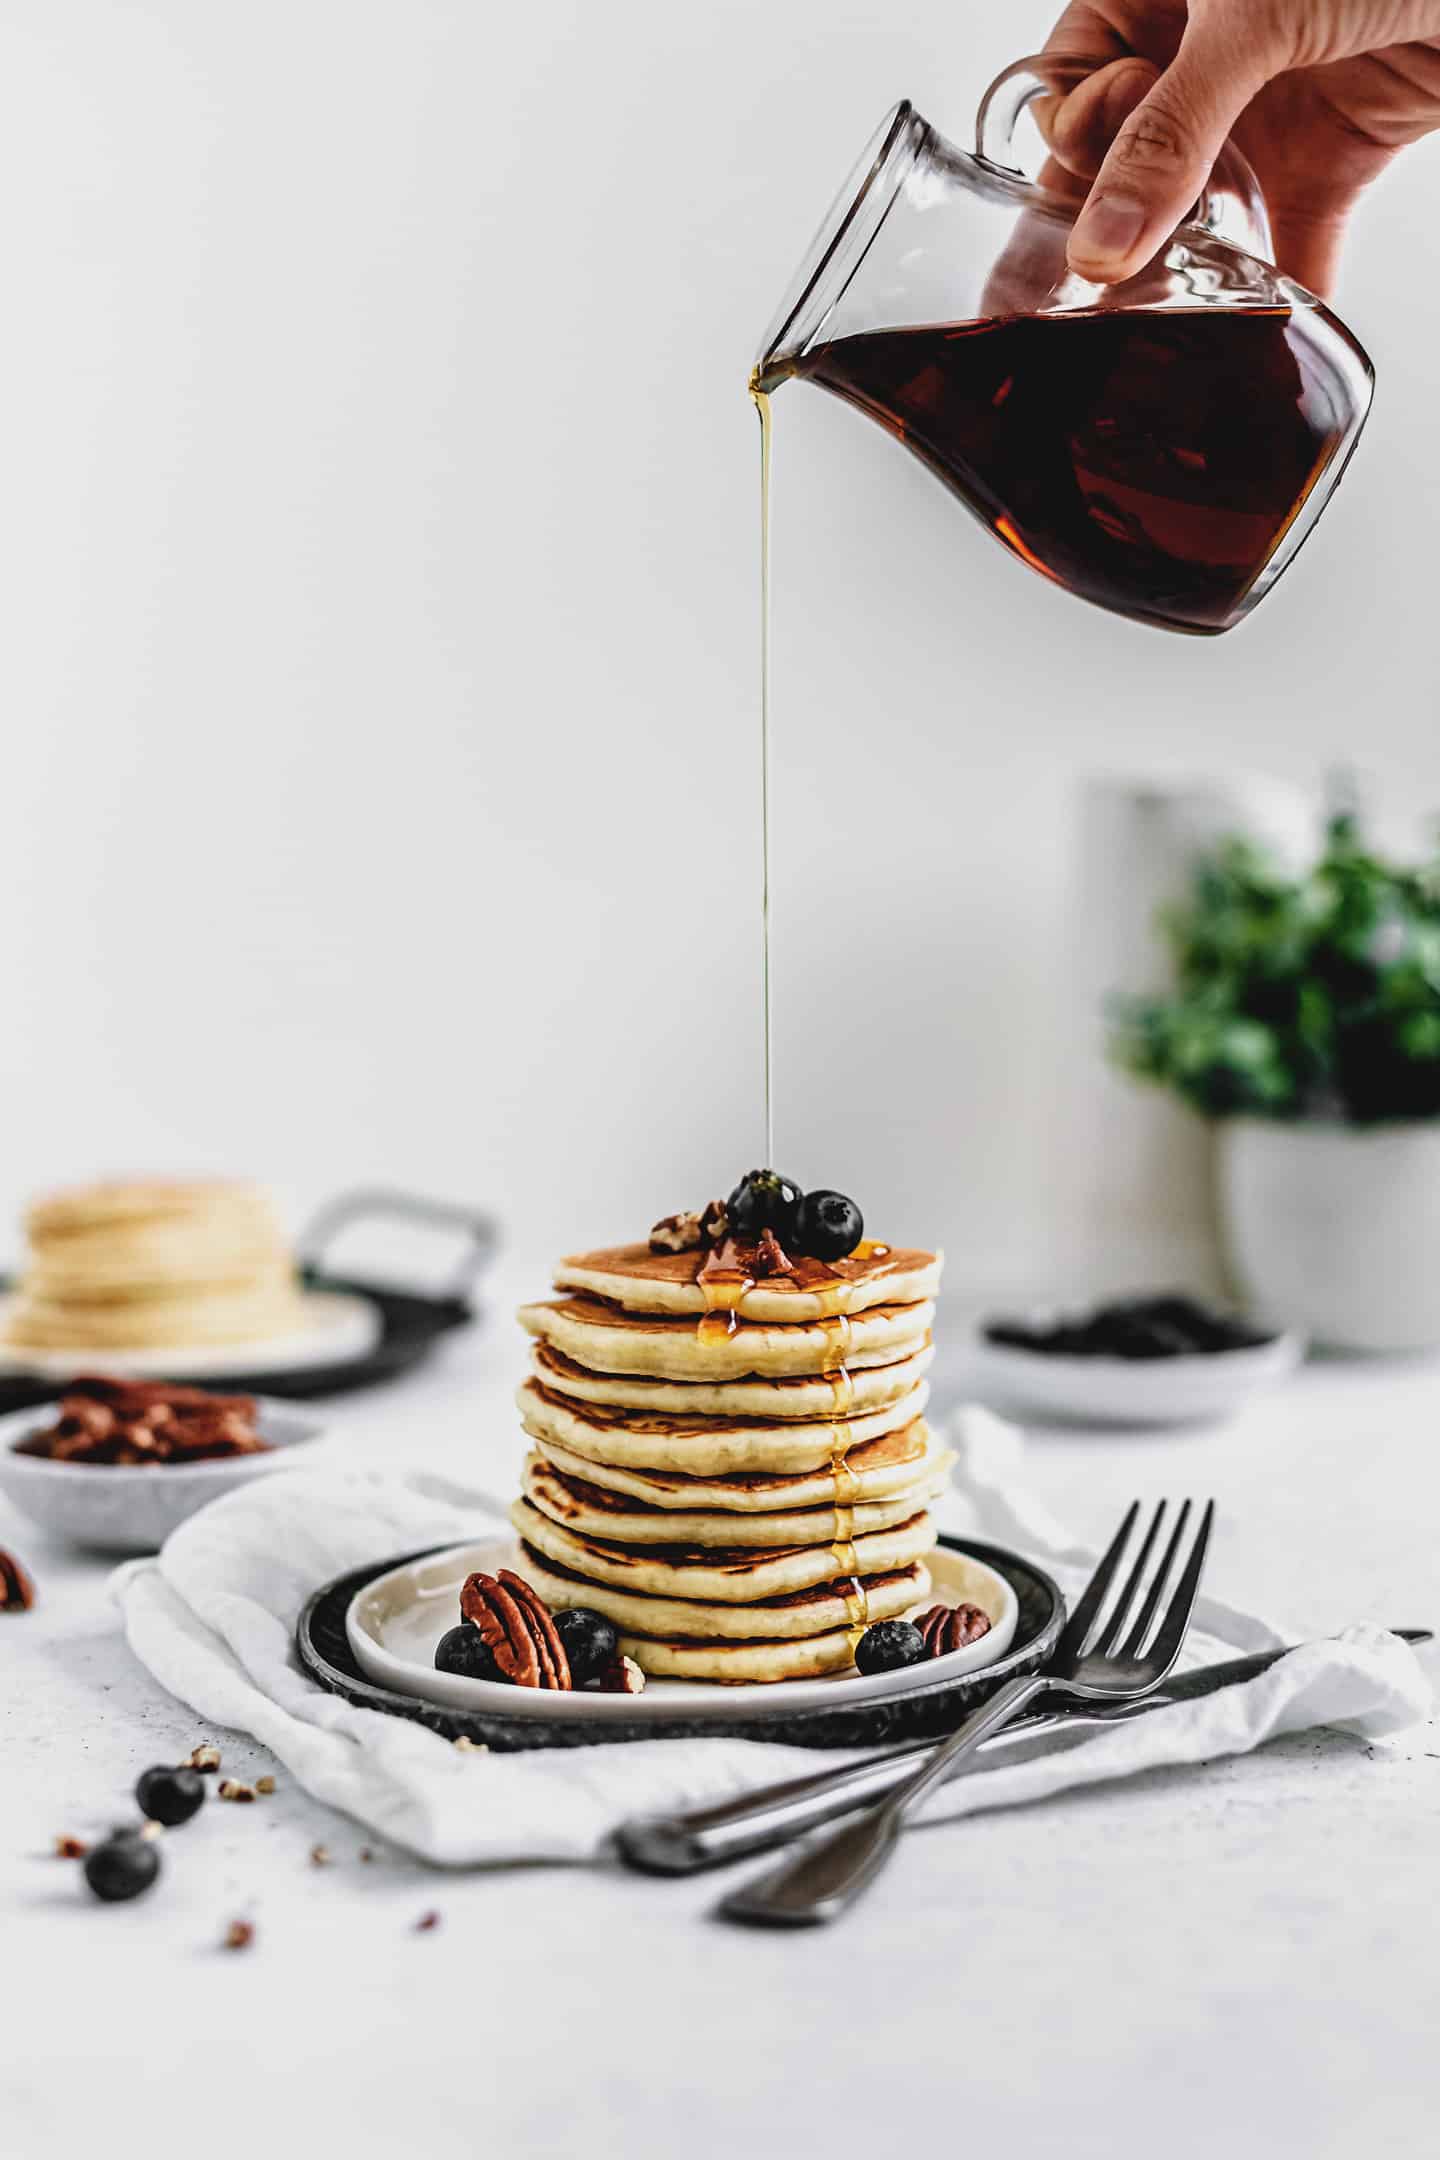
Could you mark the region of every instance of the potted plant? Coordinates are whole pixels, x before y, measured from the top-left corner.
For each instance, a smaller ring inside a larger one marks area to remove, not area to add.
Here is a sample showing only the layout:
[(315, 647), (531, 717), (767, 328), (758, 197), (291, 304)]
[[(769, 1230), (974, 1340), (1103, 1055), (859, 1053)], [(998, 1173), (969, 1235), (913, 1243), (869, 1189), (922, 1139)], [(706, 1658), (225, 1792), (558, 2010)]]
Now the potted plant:
[(1366, 846), (1352, 816), (1334, 818), (1319, 861), (1300, 877), (1281, 871), (1245, 841), (1229, 842), (1197, 871), (1189, 898), (1163, 919), (1175, 971), (1169, 995), (1121, 1000), (1113, 1013), (1112, 1049), (1124, 1068), (1171, 1088), (1203, 1116), (1222, 1121), (1218, 1154), (1222, 1235), (1239, 1289), (1267, 1315), (1334, 1347), (1379, 1351), (1440, 1345), (1440, 857), (1409, 868), (1386, 860)]

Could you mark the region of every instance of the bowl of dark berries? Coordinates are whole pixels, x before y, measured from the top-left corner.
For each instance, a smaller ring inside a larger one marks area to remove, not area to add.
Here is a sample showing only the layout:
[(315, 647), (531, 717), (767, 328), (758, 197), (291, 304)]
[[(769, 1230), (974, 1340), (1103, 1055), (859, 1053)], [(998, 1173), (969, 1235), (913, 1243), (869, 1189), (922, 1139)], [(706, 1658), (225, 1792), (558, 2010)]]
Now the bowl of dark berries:
[(288, 1404), (156, 1381), (86, 1376), (69, 1383), (59, 1401), (0, 1417), (0, 1492), (41, 1527), (73, 1543), (116, 1554), (154, 1552), (179, 1523), (234, 1486), (311, 1458), (321, 1427), (315, 1418)]
[(1289, 1376), (1304, 1355), (1304, 1341), (1294, 1333), (1270, 1329), (1180, 1291), (1122, 1297), (1085, 1308), (1050, 1308), (982, 1321), (976, 1347), (976, 1381), (982, 1397), (1030, 1409), (1059, 1421), (1092, 1424), (1157, 1425), (1211, 1422), (1234, 1414), (1255, 1393)]

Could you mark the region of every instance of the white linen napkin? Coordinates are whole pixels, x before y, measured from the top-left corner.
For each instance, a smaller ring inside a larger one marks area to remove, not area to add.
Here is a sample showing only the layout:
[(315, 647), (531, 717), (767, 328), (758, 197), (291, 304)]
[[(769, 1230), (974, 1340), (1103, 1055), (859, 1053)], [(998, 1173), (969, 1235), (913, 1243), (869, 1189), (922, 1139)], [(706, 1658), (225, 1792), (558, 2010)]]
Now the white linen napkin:
[[(113, 1579), (130, 1645), (155, 1678), (209, 1721), (253, 1735), (315, 1796), (430, 1862), (454, 1866), (596, 1858), (623, 1817), (708, 1802), (834, 1760), (800, 1748), (724, 1738), (646, 1741), (514, 1754), (465, 1752), (418, 1724), (355, 1706), (321, 1688), (300, 1668), (291, 1644), (296, 1617), (313, 1588), (338, 1573), (427, 1545), (469, 1539), (505, 1522), (498, 1502), (434, 1478), (316, 1470), (257, 1480), (215, 1502), (177, 1529), (156, 1558), (127, 1564)], [(1378, 1628), (1360, 1627), (1296, 1649), (1255, 1681), (1127, 1723), (1053, 1759), (1041, 1758), (943, 1785), (929, 1804), (932, 1820), (1018, 1803), (1146, 1769), (1242, 1753), (1279, 1734), (1329, 1724), (1381, 1738), (1425, 1718), (1432, 1692), (1410, 1648)], [(1038, 1559), (1073, 1596), (1094, 1563), (1022, 1491), (1019, 1435), (983, 1410), (961, 1412), (950, 1435), (960, 1454), (955, 1490), (941, 1505), (945, 1527), (1011, 1546)], [(1187, 1665), (1285, 1641), (1262, 1619), (1202, 1598), (1187, 1649)]]

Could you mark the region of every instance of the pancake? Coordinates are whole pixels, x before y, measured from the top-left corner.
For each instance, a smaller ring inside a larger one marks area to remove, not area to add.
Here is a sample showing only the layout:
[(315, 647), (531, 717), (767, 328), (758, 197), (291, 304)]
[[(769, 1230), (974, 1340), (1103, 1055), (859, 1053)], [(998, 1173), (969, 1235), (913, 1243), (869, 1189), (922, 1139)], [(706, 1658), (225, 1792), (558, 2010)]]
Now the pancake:
[(510, 1510), (510, 1520), (529, 1548), (596, 1583), (656, 1596), (746, 1608), (784, 1594), (855, 1576), (904, 1568), (934, 1547), (937, 1531), (924, 1508), (898, 1524), (843, 1543), (784, 1547), (703, 1547), (676, 1543), (630, 1547), (618, 1541), (591, 1536), (557, 1523), (523, 1497)]
[(30, 1204), (25, 1215), (25, 1230), (32, 1244), (97, 1231), (153, 1234), (159, 1226), (228, 1223), (232, 1234), (236, 1224), (262, 1225), (272, 1240), (280, 1233), (272, 1202), (264, 1188), (240, 1179), (108, 1179), (41, 1195)]
[[(716, 1481), (708, 1485), (713, 1507), (657, 1508), (561, 1470), (533, 1451), (521, 1473), (524, 1497), (551, 1520), (581, 1536), (621, 1542), (631, 1548), (688, 1545), (705, 1549), (810, 1547), (859, 1540), (910, 1521), (945, 1484), (950, 1458), (946, 1457), (921, 1480), (890, 1496), (870, 1500), (838, 1498), (833, 1480), (818, 1504), (808, 1507), (777, 1507), (765, 1512), (726, 1511), (726, 1488)], [(854, 1487), (846, 1480), (842, 1494), (852, 1494)]]
[[(730, 1644), (746, 1644), (757, 1649), (777, 1643), (796, 1644), (841, 1630), (849, 1663), (851, 1634), (862, 1607), (870, 1622), (910, 1612), (927, 1597), (932, 1583), (924, 1560), (855, 1579), (858, 1587), (829, 1584), (747, 1605), (723, 1604), (622, 1590), (587, 1578), (526, 1544), (522, 1548), (516, 1567), (553, 1611), (580, 1606), (600, 1612), (643, 1646), (688, 1646), (709, 1653)], [(666, 1669), (648, 1661), (650, 1650), (628, 1650), (647, 1672)], [(765, 1677), (791, 1676), (777, 1671)]]
[[(586, 1425), (572, 1416), (571, 1408), (530, 1381), (519, 1393), (523, 1427), (542, 1455), (560, 1470), (654, 1506), (680, 1509), (721, 1504), (735, 1512), (762, 1512), (770, 1508), (820, 1504), (833, 1493), (835, 1460), (842, 1460), (858, 1495), (877, 1500), (916, 1483), (947, 1456), (919, 1415), (928, 1390), (922, 1385), (898, 1407), (907, 1422), (887, 1430), (892, 1411), (812, 1427), (755, 1425), (718, 1428), (714, 1442), (675, 1437), (683, 1421), (639, 1420), (635, 1429)], [(793, 1443), (794, 1465), (771, 1468)], [(592, 1447), (627, 1459), (612, 1463), (589, 1451)], [(628, 1461), (632, 1451), (636, 1456), (661, 1455), (664, 1462)], [(572, 1429), (580, 1434), (585, 1450), (566, 1443)], [(689, 1467), (703, 1455), (702, 1468)]]
[(528, 1331), (590, 1370), (692, 1381), (819, 1375), (842, 1366), (851, 1370), (889, 1363), (923, 1346), (935, 1312), (932, 1302), (876, 1306), (855, 1315), (788, 1324), (739, 1320), (731, 1332), (711, 1339), (702, 1334), (703, 1317), (661, 1317), (626, 1313), (590, 1297), (575, 1297), (522, 1306), (518, 1318)]
[[(879, 1305), (915, 1303), (934, 1299), (944, 1256), (865, 1241), (852, 1257), (826, 1263), (798, 1255), (793, 1261), (794, 1273), (757, 1280), (741, 1293), (734, 1309), (747, 1320), (789, 1323), (858, 1312)], [(556, 1287), (600, 1297), (627, 1310), (647, 1314), (700, 1314), (710, 1309), (699, 1276), (711, 1257), (707, 1252), (653, 1253), (646, 1244), (632, 1244), (569, 1257), (561, 1262), (554, 1276)]]
[[(799, 1423), (834, 1418), (840, 1393), (829, 1375), (730, 1381), (672, 1382), (652, 1377), (591, 1372), (549, 1344), (537, 1344), (531, 1355), (534, 1373), (546, 1391), (587, 1406), (634, 1410), (649, 1416)], [(852, 1414), (873, 1412), (898, 1403), (914, 1390), (933, 1361), (934, 1348), (928, 1337), (916, 1349), (887, 1364), (851, 1371), (847, 1393)]]
[[(698, 1477), (765, 1473), (780, 1475), (810, 1472), (832, 1463), (838, 1451), (853, 1459), (857, 1450), (915, 1425), (929, 1393), (923, 1382), (893, 1404), (872, 1412), (810, 1423), (689, 1417), (613, 1408), (573, 1401), (531, 1378), (516, 1395), (524, 1429), (553, 1462), (587, 1476), (596, 1465), (597, 1481), (663, 1505), (654, 1495), (597, 1472), (632, 1471), (655, 1480), (667, 1475), (682, 1488)], [(893, 1449), (882, 1459), (899, 1472), (904, 1457)], [(913, 1455), (924, 1451), (919, 1439), (910, 1444)]]
[(3, 1339), (17, 1346), (32, 1349), (94, 1351), (221, 1345), (267, 1340), (293, 1333), (300, 1325), (301, 1311), (288, 1278), (257, 1290), (218, 1286), (200, 1288), (178, 1297), (149, 1296), (142, 1300), (54, 1301), (33, 1296), (26, 1287), (7, 1316)]
[[(817, 1678), (832, 1673), (853, 1673), (853, 1630), (837, 1628), (805, 1639), (746, 1642), (682, 1638), (654, 1639), (620, 1629), (620, 1649), (651, 1676), (705, 1681), (721, 1685), (766, 1684), (791, 1679)], [(898, 1616), (877, 1606), (873, 1614), (876, 1619)], [(912, 1604), (919, 1603), (914, 1592), (908, 1592)]]

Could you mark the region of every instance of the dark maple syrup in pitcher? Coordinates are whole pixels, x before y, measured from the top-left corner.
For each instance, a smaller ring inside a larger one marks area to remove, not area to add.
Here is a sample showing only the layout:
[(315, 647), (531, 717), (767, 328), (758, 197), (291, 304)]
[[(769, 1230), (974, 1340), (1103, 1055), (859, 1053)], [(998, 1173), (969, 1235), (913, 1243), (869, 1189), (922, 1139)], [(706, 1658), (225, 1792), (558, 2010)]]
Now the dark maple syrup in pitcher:
[(788, 375), (818, 384), (879, 421), (939, 477), (1015, 554), (1064, 588), (1113, 612), (1178, 630), (1211, 635), (1229, 627), (1355, 417), (1341, 381), (1300, 339), (1288, 336), (1293, 311), (1280, 308), (1124, 310), (1014, 317), (858, 333), (818, 347), (758, 386), (768, 391)]

